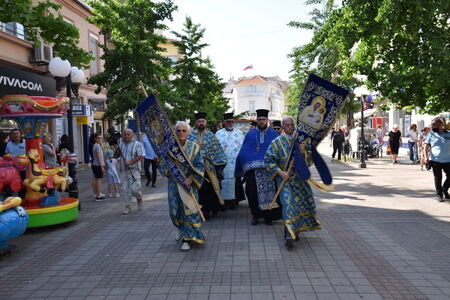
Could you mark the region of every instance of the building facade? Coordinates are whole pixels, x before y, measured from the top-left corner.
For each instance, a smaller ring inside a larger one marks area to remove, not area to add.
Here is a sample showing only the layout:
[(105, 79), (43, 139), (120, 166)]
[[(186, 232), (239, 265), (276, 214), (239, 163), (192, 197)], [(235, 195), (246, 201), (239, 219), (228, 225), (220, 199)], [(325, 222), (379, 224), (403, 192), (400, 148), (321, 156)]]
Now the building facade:
[(236, 115), (246, 113), (249, 119), (256, 118), (256, 109), (267, 109), (270, 111), (269, 115), (269, 119), (274, 120), (280, 120), (286, 111), (285, 94), (287, 88), (289, 84), (278, 77), (266, 77), (257, 75), (250, 77), (245, 77), (241, 78), (236, 81), (230, 80), (227, 84), (224, 90), (224, 96), (229, 99), (229, 105)]
[[(90, 114), (89, 118), (74, 118), (74, 146), (79, 162), (88, 162), (89, 158), (87, 154), (87, 140), (91, 132), (105, 133), (108, 127), (108, 122), (102, 119), (106, 106), (106, 90), (96, 95), (95, 86), (87, 84), (87, 78), (102, 71), (103, 63), (100, 58), (102, 54), (101, 44), (105, 42), (104, 36), (101, 35), (98, 27), (88, 22), (88, 17), (92, 16), (90, 8), (84, 1), (74, 0), (52, 0), (63, 7), (57, 12), (62, 15), (65, 21), (72, 24), (79, 29), (80, 36), (78, 46), (84, 50), (89, 51), (94, 58), (90, 63), (89, 69), (84, 70), (85, 78), (79, 89), (79, 98), (72, 97), (72, 103), (81, 107), (84, 114)], [(52, 45), (43, 42), (41, 46), (37, 47), (27, 40), (23, 26), (17, 23), (0, 24), (0, 65), (29, 72), (39, 76), (52, 77), (48, 70), (48, 62), (58, 54), (53, 53)], [(48, 131), (53, 134), (55, 146), (61, 134), (68, 133), (67, 117), (50, 121)], [(58, 96), (64, 96), (66, 92), (64, 88)], [(45, 96), (55, 96), (55, 94)]]

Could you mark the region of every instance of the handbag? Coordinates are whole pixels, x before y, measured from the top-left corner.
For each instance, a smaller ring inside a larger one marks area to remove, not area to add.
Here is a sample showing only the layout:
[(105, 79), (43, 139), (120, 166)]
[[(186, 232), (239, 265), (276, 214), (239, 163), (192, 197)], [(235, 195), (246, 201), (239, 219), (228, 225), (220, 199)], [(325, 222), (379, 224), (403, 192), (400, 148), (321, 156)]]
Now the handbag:
[(391, 148), (389, 144), (387, 147), (386, 154), (389, 155), (391, 154)]

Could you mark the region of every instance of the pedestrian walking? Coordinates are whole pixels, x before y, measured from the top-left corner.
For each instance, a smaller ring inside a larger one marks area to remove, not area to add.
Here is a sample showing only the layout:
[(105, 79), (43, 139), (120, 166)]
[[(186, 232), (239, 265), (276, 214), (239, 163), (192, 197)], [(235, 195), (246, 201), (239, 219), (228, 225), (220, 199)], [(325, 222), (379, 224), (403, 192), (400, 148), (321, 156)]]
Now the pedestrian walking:
[(382, 126), (380, 125), (378, 125), (376, 131), (376, 137), (378, 138), (379, 144), (382, 147), (384, 143), (383, 139), (384, 135), (382, 128)]
[[(426, 149), (429, 160), (427, 160), (427, 164), (429, 164), (433, 170), (434, 180), (437, 200), (442, 203), (445, 197), (446, 200), (450, 200), (449, 190), (450, 186), (450, 131), (446, 130), (444, 121), (440, 118), (435, 118), (432, 122), (432, 131), (427, 136), (425, 142), (427, 145)], [(443, 177), (441, 172), (445, 172), (446, 178), (443, 185), (442, 184)]]
[(130, 129), (124, 129), (123, 140), (119, 145), (120, 155), (120, 162), (119, 175), (121, 183), (121, 189), (123, 202), (125, 206), (125, 209), (122, 214), (127, 216), (131, 211), (131, 201), (134, 196), (137, 200), (137, 208), (140, 212), (143, 208), (141, 186), (141, 172), (140, 161), (144, 158), (145, 150), (142, 144), (138, 141), (134, 139), (134, 132)]
[(223, 178), (223, 170), (228, 162), (223, 148), (213, 133), (206, 129), (207, 121), (207, 114), (204, 112), (199, 112), (195, 114), (196, 122), (196, 130), (192, 132), (188, 135), (188, 140), (198, 144), (200, 148), (201, 154), (204, 160), (205, 176), (208, 181), (205, 180), (202, 185), (199, 192), (200, 196), (200, 203), (202, 206), (203, 213), (206, 219), (210, 219), (211, 213), (214, 217), (218, 212), (224, 210), (224, 202), (220, 194), (220, 182)]
[[(143, 135), (142, 142), (145, 150), (144, 165), (144, 169), (147, 180), (146, 185), (147, 187), (151, 183), (153, 188), (156, 187), (157, 171), (157, 157), (146, 134)], [(150, 174), (150, 167), (152, 168), (152, 172)]]
[(186, 166), (186, 164), (180, 164), (179, 166), (186, 178), (184, 184), (190, 187), (195, 199), (183, 197), (181, 197), (180, 192), (181, 187), (179, 187), (177, 182), (170, 172), (168, 167), (163, 159), (160, 159), (158, 165), (162, 176), (168, 177), (168, 192), (169, 212), (172, 223), (178, 230), (178, 235), (177, 240), (182, 240), (182, 244), (181, 251), (188, 251), (190, 248), (190, 242), (195, 242), (202, 245), (206, 240), (201, 230), (202, 220), (199, 211), (195, 212), (188, 208), (192, 205), (183, 201), (199, 201), (199, 190), (203, 182), (203, 178), (200, 174), (204, 174), (204, 161), (201, 154), (200, 147), (195, 143), (188, 140), (187, 137), (189, 133), (189, 127), (187, 123), (183, 121), (178, 121), (175, 126), (175, 131), (181, 147), (189, 160), (190, 164), (195, 170)]
[(397, 161), (399, 149), (402, 143), (401, 134), (401, 133), (398, 129), (398, 124), (394, 124), (392, 129), (393, 130), (389, 132), (389, 142), (391, 161), (392, 159), (393, 164), (397, 164), (399, 162)]
[(258, 225), (259, 219), (263, 219), (267, 225), (272, 225), (274, 220), (281, 219), (281, 208), (269, 209), (276, 192), (275, 185), (265, 167), (264, 160), (265, 153), (273, 140), (279, 136), (277, 132), (268, 126), (268, 118), (269, 110), (263, 109), (256, 110), (257, 116), (257, 127), (249, 131), (246, 135), (242, 146), (237, 158), (235, 172), (235, 177), (244, 177), (245, 183), (245, 193), (247, 197), (252, 216), (251, 225)]
[(414, 163), (418, 162), (418, 144), (417, 146), (418, 138), (417, 126), (416, 124), (412, 124), (409, 131), (407, 135), (408, 137), (408, 144), (410, 160)]
[(118, 162), (116, 158), (114, 158), (114, 150), (111, 149), (106, 151), (106, 157), (105, 161), (106, 169), (106, 178), (107, 178), (109, 198), (112, 198), (114, 192), (114, 197), (119, 198), (120, 196), (120, 178), (118, 173), (118, 169), (119, 167)]
[(92, 137), (91, 145), (90, 145), (89, 149), (92, 159), (91, 167), (93, 172), (94, 177), (93, 184), (93, 190), (95, 197), (95, 201), (101, 201), (105, 200), (105, 195), (101, 193), (102, 180), (104, 176), (105, 170), (105, 165), (103, 153), (103, 148), (102, 144), (104, 139), (100, 133), (94, 133)]
[(234, 172), (236, 164), (236, 159), (244, 140), (244, 136), (240, 130), (234, 127), (234, 122), (233, 113), (226, 113), (223, 115), (225, 127), (217, 132), (216, 133), (216, 137), (224, 149), (227, 160), (227, 164), (224, 170), (223, 175), (224, 178), (221, 182), (222, 189), (221, 190), (221, 197), (224, 199), (226, 208), (232, 210), (236, 210), (237, 200), (236, 193), (240, 186), (236, 186), (236, 180), (234, 176)]
[(347, 157), (349, 157), (351, 149), (350, 140), (350, 129), (347, 127), (345, 127), (344, 130), (344, 141), (343, 154), (345, 163), (347, 161)]
[(418, 153), (420, 164), (420, 165), (422, 172), (425, 165), (426, 167), (426, 163), (428, 159), (428, 158), (426, 150), (426, 146), (425, 142), (427, 134), (430, 132), (430, 127), (425, 127), (421, 132), (418, 139)]
[[(284, 184), (279, 196), (281, 203), (282, 215), (284, 223), (284, 230), (285, 244), (288, 249), (293, 247), (295, 242), (298, 238), (298, 233), (302, 231), (321, 229), (321, 225), (316, 218), (316, 208), (312, 190), (307, 182), (299, 179), (296, 175), (294, 168), (289, 174), (284, 169), (289, 158), (290, 150), (293, 142), (293, 134), (295, 130), (294, 119), (289, 116), (282, 118), (283, 134), (272, 141), (264, 157), (265, 165), (271, 178), (275, 180), (278, 187)], [(302, 144), (300, 149), (303, 154), (308, 153), (305, 149), (305, 144)]]
[(330, 138), (331, 141), (330, 146), (332, 145), (333, 149), (332, 156), (332, 162), (335, 158), (336, 152), (338, 153), (338, 158), (339, 162), (341, 159), (341, 155), (345, 138), (344, 133), (340, 127), (341, 126), (337, 123), (336, 122), (334, 129), (331, 131)]

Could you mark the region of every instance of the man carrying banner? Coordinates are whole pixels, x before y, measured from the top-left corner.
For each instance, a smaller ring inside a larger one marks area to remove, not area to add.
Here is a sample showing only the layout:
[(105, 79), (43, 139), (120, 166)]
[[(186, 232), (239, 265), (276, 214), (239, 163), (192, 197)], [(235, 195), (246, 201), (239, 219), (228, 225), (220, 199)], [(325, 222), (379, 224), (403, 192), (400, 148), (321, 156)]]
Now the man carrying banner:
[(240, 130), (235, 128), (234, 127), (233, 113), (224, 113), (224, 128), (216, 132), (216, 136), (224, 149), (227, 159), (227, 164), (224, 170), (224, 178), (221, 183), (222, 186), (221, 195), (225, 202), (225, 205), (228, 209), (235, 210), (238, 199), (236, 195), (236, 188), (239, 188), (240, 181), (236, 186), (236, 179), (234, 176), (236, 161), (237, 156), (244, 140), (244, 136)]
[(205, 178), (209, 181), (204, 181), (202, 186), (199, 192), (200, 196), (200, 202), (205, 218), (209, 219), (211, 213), (216, 216), (219, 210), (223, 210), (224, 201), (220, 195), (220, 181), (223, 177), (223, 170), (227, 163), (227, 159), (224, 150), (214, 134), (206, 129), (207, 122), (206, 117), (207, 114), (203, 112), (199, 112), (195, 114), (197, 130), (190, 133), (188, 137), (188, 140), (199, 145), (205, 166)]
[(193, 241), (202, 244), (205, 240), (203, 233), (200, 229), (201, 225), (201, 217), (198, 208), (194, 205), (193, 201), (198, 201), (199, 195), (198, 191), (202, 183), (203, 179), (201, 175), (204, 171), (203, 159), (201, 155), (200, 148), (194, 143), (187, 140), (189, 132), (189, 127), (186, 122), (180, 121), (175, 125), (176, 134), (181, 147), (189, 161), (192, 168), (187, 167), (186, 164), (178, 164), (178, 167), (185, 177), (184, 184), (190, 188), (192, 192), (189, 196), (177, 182), (170, 171), (165, 159), (160, 159), (158, 165), (162, 176), (168, 177), (168, 192), (169, 212), (172, 222), (179, 230), (179, 239), (182, 239), (181, 251), (188, 251), (190, 248), (189, 242)]
[(141, 170), (140, 161), (144, 158), (145, 154), (144, 148), (140, 142), (134, 139), (134, 132), (130, 129), (124, 129), (123, 142), (119, 144), (120, 154), (120, 167), (119, 174), (121, 181), (122, 198), (125, 205), (125, 210), (123, 211), (123, 215), (129, 214), (131, 210), (131, 204), (132, 196), (136, 197), (138, 210), (142, 210), (143, 206), (142, 202), (141, 181)]
[(237, 158), (235, 172), (235, 177), (244, 177), (246, 184), (245, 190), (252, 216), (251, 225), (257, 225), (260, 218), (264, 218), (266, 225), (272, 225), (272, 221), (281, 218), (281, 212), (279, 208), (268, 210), (275, 194), (275, 187), (274, 182), (270, 180), (270, 176), (265, 168), (264, 159), (264, 154), (273, 140), (279, 136), (277, 132), (268, 126), (268, 115), (269, 111), (265, 109), (256, 109), (258, 126), (249, 131), (246, 135), (241, 149)]
[[(273, 140), (266, 153), (264, 159), (266, 167), (272, 180), (276, 182), (277, 187), (282, 187), (279, 196), (281, 202), (282, 214), (285, 226), (284, 234), (286, 242), (286, 247), (291, 248), (294, 246), (294, 242), (297, 238), (297, 233), (301, 231), (319, 229), (321, 228), (320, 224), (316, 219), (316, 209), (312, 191), (308, 183), (297, 177), (294, 168), (288, 174), (285, 170), (286, 165), (291, 153), (295, 129), (294, 120), (291, 116), (287, 116), (282, 119), (281, 125), (285, 133)], [(311, 157), (309, 152), (305, 150), (305, 142), (299, 146), (303, 156)]]

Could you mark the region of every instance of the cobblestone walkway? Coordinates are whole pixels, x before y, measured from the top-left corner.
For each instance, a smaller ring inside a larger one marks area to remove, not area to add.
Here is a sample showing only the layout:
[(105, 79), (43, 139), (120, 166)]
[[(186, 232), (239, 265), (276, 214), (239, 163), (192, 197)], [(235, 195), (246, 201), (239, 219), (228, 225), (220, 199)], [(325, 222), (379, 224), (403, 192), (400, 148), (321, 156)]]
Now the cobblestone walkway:
[(336, 163), (330, 165), (335, 179), (336, 191), (330, 194), (316, 193), (318, 202), (318, 215), (325, 229), (319, 231), (302, 233), (293, 250), (286, 250), (282, 238), (282, 224), (250, 226), (247, 202), (242, 203), (237, 211), (226, 211), (203, 226), (207, 241), (206, 245), (193, 247), (190, 252), (182, 253), (174, 239), (175, 231), (168, 218), (165, 180), (159, 178), (157, 189), (145, 186), (144, 211), (121, 216), (122, 206), (118, 199), (109, 199), (104, 202), (92, 201), (89, 169), (79, 171), (82, 210), (77, 221), (64, 225), (32, 230), (11, 242), (18, 246), (12, 254), (0, 258), (0, 299), (256, 299), (450, 299), (450, 205), (432, 200), (432, 173), (419, 171), (417, 165), (400, 164), (395, 167), (382, 160), (369, 162), (366, 170), (357, 169), (355, 165)]

